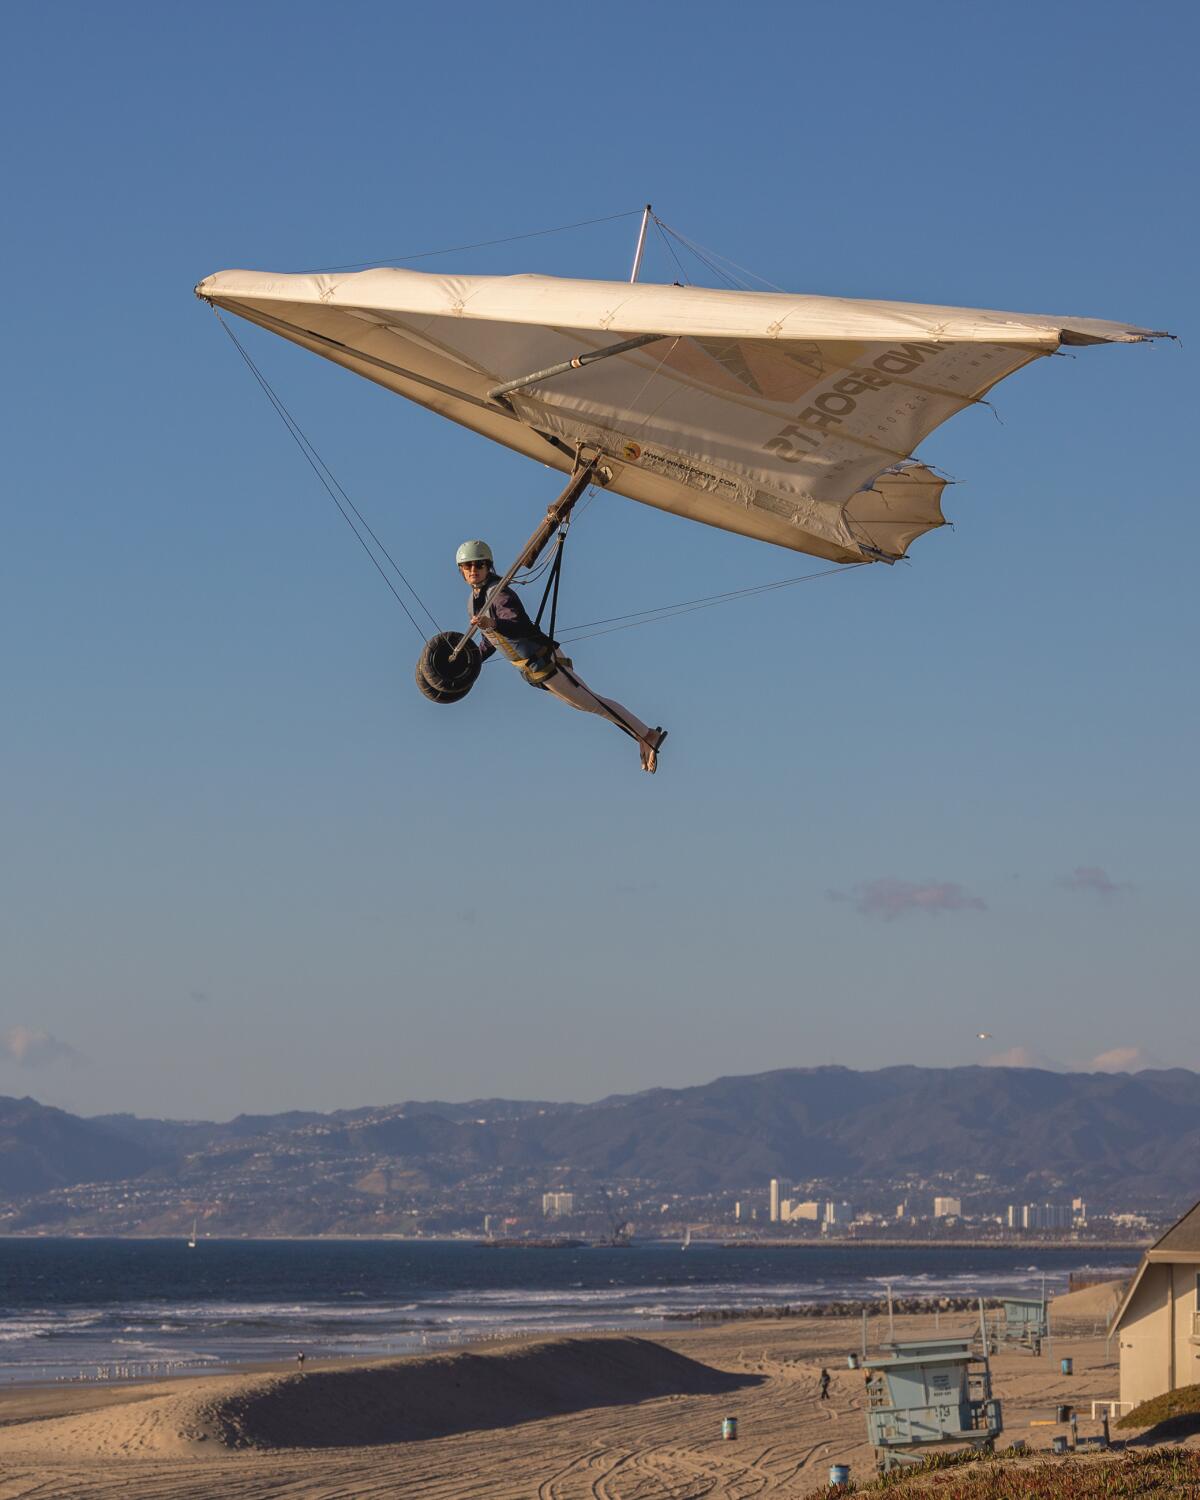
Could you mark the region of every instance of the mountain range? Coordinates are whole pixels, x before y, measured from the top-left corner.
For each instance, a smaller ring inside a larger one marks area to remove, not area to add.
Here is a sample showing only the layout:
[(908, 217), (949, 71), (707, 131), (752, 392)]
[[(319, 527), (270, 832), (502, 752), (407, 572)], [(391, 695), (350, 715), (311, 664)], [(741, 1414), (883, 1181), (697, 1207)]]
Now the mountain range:
[(479, 1200), (581, 1181), (640, 1185), (684, 1195), (743, 1194), (778, 1176), (785, 1185), (806, 1182), (861, 1200), (863, 1186), (954, 1181), (985, 1193), (1030, 1197), (1068, 1190), (1098, 1204), (1187, 1206), (1200, 1192), (1200, 1075), (1180, 1068), (1124, 1074), (1067, 1074), (1019, 1068), (897, 1066), (869, 1072), (830, 1066), (779, 1070), (678, 1089), (658, 1088), (586, 1104), (488, 1099), (459, 1103), (427, 1101), (337, 1111), (240, 1116), (226, 1123), (148, 1119), (122, 1114), (83, 1118), (25, 1099), (0, 1098), (0, 1193), (14, 1227), (70, 1221), (64, 1209), (41, 1222), (31, 1208), (42, 1198), (81, 1203), (81, 1185), (134, 1184), (132, 1201), (213, 1200), (237, 1190), (281, 1200), (294, 1191), (332, 1206), (347, 1194), (371, 1203), (430, 1202), (470, 1189)]

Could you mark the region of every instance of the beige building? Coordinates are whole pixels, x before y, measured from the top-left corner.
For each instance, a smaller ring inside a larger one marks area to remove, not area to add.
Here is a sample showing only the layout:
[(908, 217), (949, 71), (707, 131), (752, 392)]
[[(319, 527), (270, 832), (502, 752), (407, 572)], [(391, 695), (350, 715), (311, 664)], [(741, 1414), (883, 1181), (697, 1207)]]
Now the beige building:
[(1119, 1338), (1120, 1400), (1134, 1405), (1180, 1387), (1200, 1382), (1200, 1203), (1195, 1205), (1145, 1253), (1137, 1272), (1109, 1327)]
[(780, 1205), (780, 1219), (785, 1222), (802, 1221), (806, 1220), (816, 1222), (820, 1216), (821, 1205), (815, 1201), (805, 1201), (786, 1199)]

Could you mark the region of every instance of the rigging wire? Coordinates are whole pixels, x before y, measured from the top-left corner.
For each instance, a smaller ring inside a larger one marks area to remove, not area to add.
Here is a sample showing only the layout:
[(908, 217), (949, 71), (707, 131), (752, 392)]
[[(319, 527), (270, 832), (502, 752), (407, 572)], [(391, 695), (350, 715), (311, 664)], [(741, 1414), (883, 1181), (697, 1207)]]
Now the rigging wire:
[(546, 555), (529, 569), (514, 576), (512, 581), (516, 586), (524, 587), (540, 580), (553, 565), (556, 557), (564, 542), (571, 518), (565, 523), (561, 523), (559, 531), (555, 535), (554, 545)]
[[(742, 274), (779, 293), (786, 290), (733, 261), (720, 253), (699, 245), (655, 218), (661, 227), (676, 238), (702, 260), (709, 256), (713, 260), (723, 262)], [(720, 274), (719, 268), (707, 261), (711, 269)], [(751, 289), (743, 284), (743, 289)]]
[(421, 638), (426, 639), (424, 630), (408, 607), (351, 517), (351, 512), (431, 622), (435, 633), (439, 631), (438, 623), (430, 611), (319, 454), (231, 328), (221, 315), (220, 310), (213, 307), (218, 320), (291, 435), (308, 463)]
[(673, 237), (714, 276), (731, 289), (738, 290), (748, 290), (746, 284), (725, 271), (683, 236), (664, 223), (662, 227), (667, 234)]
[[(843, 564), (786, 579), (686, 601), (565, 627), (562, 633), (563, 644), (571, 644), (597, 636), (658, 622), (675, 616), (785, 588), (826, 577), (844, 574), (858, 568), (870, 566), (867, 562)], [(591, 629), (595, 626), (607, 626), (607, 629)]]
[(595, 485), (591, 485), (586, 492), (583, 503), (576, 507), (570, 519), (571, 522), (577, 521), (586, 512), (599, 496), (601, 492)]
[(661, 239), (675, 263), (684, 285), (689, 285), (689, 279), (677, 252), (676, 252), (672, 238), (667, 232), (661, 220), (655, 214), (653, 221)]
[(313, 268), (313, 274), (362, 269), (432, 258), (447, 254), (510, 243), (631, 217), (644, 212), (642, 207), (618, 213), (575, 222), (551, 228), (469, 244), (453, 246), (406, 256), (382, 258), (363, 262)]

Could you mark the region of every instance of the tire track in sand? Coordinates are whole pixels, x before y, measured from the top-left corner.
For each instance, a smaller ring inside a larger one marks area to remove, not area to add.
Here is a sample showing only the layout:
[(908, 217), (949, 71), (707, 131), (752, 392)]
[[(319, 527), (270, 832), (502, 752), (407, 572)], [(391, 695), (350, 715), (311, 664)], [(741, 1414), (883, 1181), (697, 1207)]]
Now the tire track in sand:
[(586, 1478), (586, 1471), (609, 1450), (602, 1447), (592, 1449), (573, 1459), (540, 1483), (537, 1490), (537, 1500), (575, 1500), (575, 1496), (584, 1496), (593, 1493), (593, 1487), (589, 1481), (587, 1490), (575, 1486), (574, 1479), (578, 1478), (583, 1482)]

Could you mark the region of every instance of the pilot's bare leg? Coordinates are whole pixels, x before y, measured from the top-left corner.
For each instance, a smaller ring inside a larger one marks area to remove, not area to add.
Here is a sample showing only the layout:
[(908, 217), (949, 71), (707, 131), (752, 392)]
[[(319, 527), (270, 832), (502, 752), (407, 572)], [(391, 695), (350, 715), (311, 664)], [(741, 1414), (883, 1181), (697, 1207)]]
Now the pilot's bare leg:
[(572, 667), (566, 666), (560, 656), (558, 668), (543, 684), (548, 692), (577, 709), (604, 717), (638, 741), (641, 751), (643, 768), (652, 772), (656, 767), (656, 751), (661, 738), (661, 731), (650, 727), (618, 702), (598, 695), (584, 683)]

